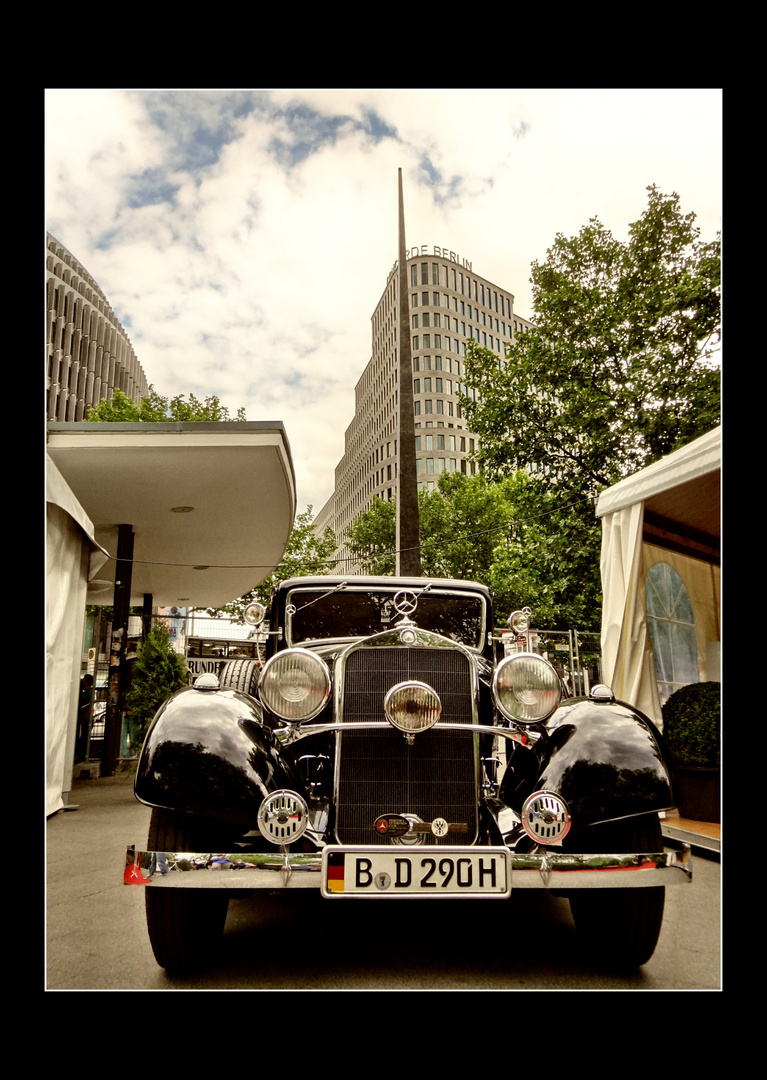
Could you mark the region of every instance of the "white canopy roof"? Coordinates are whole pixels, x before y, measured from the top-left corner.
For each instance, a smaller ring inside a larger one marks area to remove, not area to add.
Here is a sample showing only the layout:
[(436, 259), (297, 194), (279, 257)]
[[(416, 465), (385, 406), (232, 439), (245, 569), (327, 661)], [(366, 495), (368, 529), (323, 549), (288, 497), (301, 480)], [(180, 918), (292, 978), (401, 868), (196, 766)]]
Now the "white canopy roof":
[(47, 452), (75, 498), (93, 524), (95, 541), (112, 557), (89, 582), (89, 603), (111, 604), (114, 587), (118, 529), (122, 523), (132, 526), (134, 534), (131, 605), (141, 605), (144, 594), (152, 594), (154, 605), (219, 606), (235, 600), (268, 576), (284, 555), (292, 527), (296, 502), (294, 471), (284, 424), (277, 421), (179, 423), (49, 423)]
[(719, 427), (601, 493), (595, 511), (602, 520), (601, 574), (603, 591), (602, 640), (602, 674), (618, 698), (635, 705), (657, 722), (662, 719), (645, 609), (645, 554), (659, 548), (675, 553), (670, 559), (684, 559), (692, 579), (701, 579), (707, 588), (694, 589), (695, 601), (707, 609), (696, 615), (701, 660), (708, 642), (718, 641), (718, 566), (720, 558), (720, 497), (721, 431)]
[(702, 558), (707, 545), (720, 536), (720, 500), (721, 426), (717, 428), (606, 490), (599, 497), (596, 510), (598, 518), (639, 503), (644, 502), (646, 531), (659, 536), (665, 524), (667, 532), (676, 532), (678, 536), (687, 538), (690, 555), (698, 548)]

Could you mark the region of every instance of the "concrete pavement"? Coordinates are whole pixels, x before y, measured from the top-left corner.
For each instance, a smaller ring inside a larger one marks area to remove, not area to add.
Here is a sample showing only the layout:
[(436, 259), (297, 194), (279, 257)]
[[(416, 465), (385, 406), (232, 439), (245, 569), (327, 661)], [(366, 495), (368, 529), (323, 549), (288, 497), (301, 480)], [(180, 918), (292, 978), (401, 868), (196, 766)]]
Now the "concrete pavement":
[[(517, 989), (521, 988), (710, 989), (718, 988), (718, 865), (697, 859), (694, 884), (667, 890), (666, 920), (656, 955), (639, 973), (623, 979), (594, 973), (579, 958), (567, 902), (524, 890), (516, 893), (514, 919), (484, 902), (456, 939), (453, 906), (430, 906), (430, 932), (425, 939), (420, 928), (407, 948), (414, 927), (398, 904), (387, 909), (387, 927), (376, 920), (376, 933), (371, 935), (370, 904), (337, 904), (294, 892), (265, 912), (245, 898), (232, 901), (221, 953), (207, 970), (188, 978), (172, 977), (155, 963), (145, 927), (144, 886), (125, 886), (122, 879), (127, 843), (143, 844), (146, 839), (151, 811), (134, 800), (131, 773), (109, 778), (76, 780), (69, 801), (74, 808), (60, 811), (47, 820), (47, 990), (288, 989)], [(479, 945), (468, 928), (478, 919), (477, 934), (489, 919), (501, 926), (519, 922), (530, 930), (514, 947), (510, 963), (505, 942), (497, 953)]]

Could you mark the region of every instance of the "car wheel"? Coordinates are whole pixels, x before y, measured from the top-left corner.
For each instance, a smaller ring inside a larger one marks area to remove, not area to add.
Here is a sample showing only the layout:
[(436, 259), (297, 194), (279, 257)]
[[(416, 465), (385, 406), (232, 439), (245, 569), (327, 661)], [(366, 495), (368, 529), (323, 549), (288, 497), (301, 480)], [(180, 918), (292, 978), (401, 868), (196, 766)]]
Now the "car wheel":
[[(647, 962), (655, 950), (662, 924), (665, 896), (665, 887), (642, 887), (644, 888), (587, 889), (570, 892), (569, 899), (573, 919), (591, 958), (604, 966), (624, 970), (636, 968)], [(601, 824), (571, 833), (567, 840), (567, 849), (573, 852), (598, 853), (663, 852), (662, 834), (657, 814)]]
[(219, 681), (222, 688), (233, 689), (254, 696), (256, 695), (260, 673), (257, 661), (249, 659), (241, 659), (228, 662), (224, 668)]
[[(218, 945), (224, 929), (229, 899), (228, 892), (218, 889), (156, 888), (151, 885), (145, 890), (147, 925), (151, 945), (158, 964), (169, 970), (185, 971), (209, 960), (210, 953)], [(151, 817), (147, 850), (156, 851), (205, 852), (215, 850), (221, 838), (213, 839), (212, 832), (218, 828), (209, 822), (163, 809), (153, 809)]]

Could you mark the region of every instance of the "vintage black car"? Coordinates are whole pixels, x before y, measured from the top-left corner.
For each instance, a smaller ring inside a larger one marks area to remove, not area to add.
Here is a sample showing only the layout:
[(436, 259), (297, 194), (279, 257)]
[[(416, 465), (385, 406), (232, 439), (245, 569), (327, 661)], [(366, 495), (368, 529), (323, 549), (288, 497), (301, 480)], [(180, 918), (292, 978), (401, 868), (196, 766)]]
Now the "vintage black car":
[[(545, 889), (568, 896), (576, 925), (595, 961), (623, 968), (644, 964), (655, 950), (663, 915), (665, 885), (691, 880), (689, 847), (665, 851), (658, 814), (676, 804), (672, 767), (660, 734), (649, 720), (598, 684), (587, 697), (567, 698), (555, 668), (529, 648), (508, 653), (494, 631), (491, 594), (479, 583), (438, 579), (367, 577), (286, 579), (273, 595), (263, 667), (257, 659), (231, 661), (220, 678), (207, 673), (169, 699), (157, 713), (145, 741), (135, 781), (137, 799), (153, 808), (147, 852), (128, 851), (138, 882), (155, 852), (166, 853), (145, 892), (149, 937), (159, 965), (181, 970), (201, 961), (222, 932), (231, 891), (246, 888), (259, 903), (280, 903), (274, 891), (312, 887), (330, 901), (483, 898), (503, 902), (517, 888)], [(528, 609), (510, 618), (515, 643), (528, 633)], [(248, 620), (263, 624), (265, 611), (255, 604)]]

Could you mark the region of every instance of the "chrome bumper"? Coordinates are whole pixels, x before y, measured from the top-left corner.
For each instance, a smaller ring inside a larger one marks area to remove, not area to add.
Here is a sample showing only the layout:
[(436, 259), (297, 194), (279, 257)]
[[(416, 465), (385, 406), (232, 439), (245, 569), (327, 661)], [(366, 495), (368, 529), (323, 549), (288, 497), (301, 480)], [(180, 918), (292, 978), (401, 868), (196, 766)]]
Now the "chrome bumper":
[[(242, 889), (321, 888), (322, 853), (302, 854), (274, 852), (258, 854), (217, 854), (213, 862), (210, 855), (166, 852), (167, 873), (158, 870), (150, 880), (140, 865), (148, 865), (153, 853), (127, 849), (124, 883), (155, 888), (222, 888), (228, 890)], [(577, 889), (653, 887), (686, 883), (692, 880), (692, 859), (690, 845), (685, 843), (677, 850), (667, 849), (659, 853), (617, 854), (565, 854), (553, 850), (531, 856), (508, 852), (512, 889), (547, 889), (552, 891)]]

